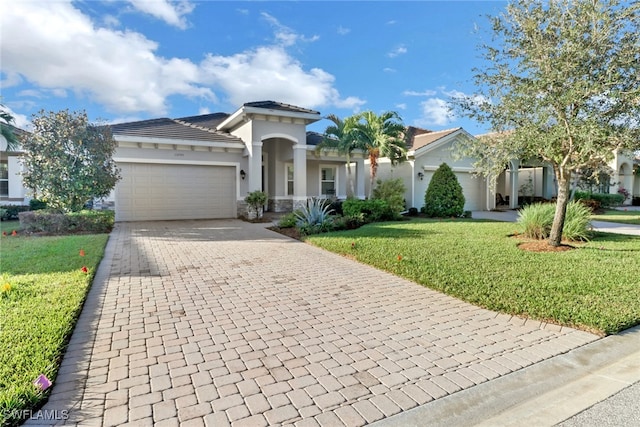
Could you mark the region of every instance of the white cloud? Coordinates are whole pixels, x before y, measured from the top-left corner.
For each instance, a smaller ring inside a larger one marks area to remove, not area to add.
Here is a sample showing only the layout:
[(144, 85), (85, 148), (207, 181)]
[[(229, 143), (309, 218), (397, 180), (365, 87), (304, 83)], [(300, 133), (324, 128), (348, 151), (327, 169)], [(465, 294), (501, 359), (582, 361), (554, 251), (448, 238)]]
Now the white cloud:
[(395, 105), (396, 108), (402, 110), (406, 110), (407, 106), (405, 103), (400, 103)]
[(0, 110), (8, 113), (12, 116), (14, 120), (11, 124), (16, 127), (25, 130), (29, 130), (32, 128), (32, 124), (29, 119), (25, 115), (17, 113), (10, 108), (11, 107), (5, 105), (0, 106)]
[(412, 96), (427, 97), (435, 95), (437, 92), (433, 90), (426, 90), (422, 92), (407, 90), (403, 92), (403, 95), (408, 96)]
[(2, 66), (2, 87), (18, 86), (28, 82), (32, 88), (47, 96), (63, 97), (71, 94), (103, 105), (108, 111), (129, 117), (142, 112), (157, 115), (166, 115), (169, 110), (168, 97), (179, 96), (199, 99), (202, 105), (218, 102), (217, 91), (235, 105), (257, 100), (271, 99), (312, 108), (332, 106), (357, 110), (366, 102), (358, 97), (342, 97), (335, 87), (335, 76), (319, 68), (305, 69), (301, 63), (286, 51), (286, 46), (299, 40), (313, 41), (287, 29), (269, 15), (264, 16), (275, 28), (278, 44), (258, 47), (228, 56), (207, 54), (200, 64), (184, 58), (165, 58), (157, 54), (158, 44), (139, 33), (96, 26), (90, 18), (74, 7), (72, 0), (49, 2), (15, 2), (0, 15), (0, 25), (3, 39), (13, 41), (3, 45), (0, 54)]
[(422, 117), (418, 120), (419, 124), (443, 126), (451, 122), (454, 118), (453, 114), (450, 111), (447, 101), (439, 98), (431, 98), (420, 103), (422, 111)]
[(383, 68), (383, 72), (388, 73), (393, 73), (397, 72), (397, 70), (393, 68), (388, 67), (384, 67), (386, 68)]
[(99, 28), (69, 2), (58, 1), (53, 2), (17, 2), (2, 12), (0, 19), (3, 39), (13, 41), (3, 45), (0, 56), (7, 78), (2, 85), (16, 84), (23, 78), (43, 89), (49, 89), (57, 96), (64, 95), (68, 89), (80, 97), (86, 97), (102, 104), (111, 111), (126, 112), (145, 111), (160, 115), (167, 111), (166, 98), (172, 94), (216, 100), (212, 90), (200, 85), (197, 80), (199, 73), (198, 67), (188, 60), (176, 58), (166, 59), (156, 55), (157, 44), (139, 33)]
[(134, 8), (140, 11), (151, 15), (166, 22), (168, 24), (183, 29), (187, 28), (188, 24), (185, 16), (193, 11), (195, 7), (195, 5), (186, 0), (175, 1), (163, 0), (128, 0)]
[(205, 107), (200, 107), (198, 113), (199, 115), (203, 115), (210, 114), (211, 112), (209, 108)]
[(349, 33), (350, 33), (351, 29), (350, 28), (342, 27), (344, 26), (339, 26), (337, 30), (337, 33), (340, 35), (345, 35)]
[(309, 37), (299, 34), (290, 28), (282, 24), (273, 16), (265, 12), (260, 15), (275, 29), (275, 37), (278, 44), (286, 47), (295, 45), (298, 41), (309, 42), (317, 41), (320, 37), (316, 35)]
[(230, 56), (220, 56), (208, 55), (202, 64), (202, 80), (221, 89), (228, 94), (230, 103), (237, 105), (253, 100), (262, 100), (271, 99), (311, 108), (331, 105), (341, 108), (357, 108), (365, 102), (355, 97), (341, 98), (338, 91), (333, 87), (335, 77), (321, 69), (316, 68), (306, 71), (298, 61), (293, 58), (280, 46), (264, 46), (256, 49), (247, 51)]
[(397, 56), (405, 54), (408, 52), (407, 48), (403, 45), (399, 45), (401, 46), (398, 46), (391, 51), (387, 53), (387, 56), (391, 58), (397, 57)]

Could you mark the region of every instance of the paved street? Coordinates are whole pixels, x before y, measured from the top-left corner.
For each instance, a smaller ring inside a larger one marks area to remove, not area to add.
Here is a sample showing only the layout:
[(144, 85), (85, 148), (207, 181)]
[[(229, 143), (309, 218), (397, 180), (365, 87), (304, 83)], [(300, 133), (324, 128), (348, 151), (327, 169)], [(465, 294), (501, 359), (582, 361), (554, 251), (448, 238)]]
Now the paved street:
[(263, 225), (232, 220), (175, 222), (117, 223), (45, 410), (70, 410), (66, 423), (87, 426), (208, 426), (241, 425), (355, 426), (374, 422), (500, 377), (597, 340), (597, 336), (568, 328), (496, 314), (425, 288), (408, 281), (266, 230)]

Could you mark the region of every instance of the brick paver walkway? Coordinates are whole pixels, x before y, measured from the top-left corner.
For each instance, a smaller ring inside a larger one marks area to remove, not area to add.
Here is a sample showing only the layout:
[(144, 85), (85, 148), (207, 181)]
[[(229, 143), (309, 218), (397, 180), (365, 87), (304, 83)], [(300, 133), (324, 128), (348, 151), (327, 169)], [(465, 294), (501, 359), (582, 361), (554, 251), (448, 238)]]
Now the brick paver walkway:
[(73, 337), (46, 410), (69, 410), (68, 424), (104, 426), (253, 426), (287, 424), (302, 426), (363, 425), (490, 380), (596, 340), (596, 335), (498, 314), (465, 303), (394, 276), (266, 230), (263, 226), (233, 220), (217, 221), (118, 223)]

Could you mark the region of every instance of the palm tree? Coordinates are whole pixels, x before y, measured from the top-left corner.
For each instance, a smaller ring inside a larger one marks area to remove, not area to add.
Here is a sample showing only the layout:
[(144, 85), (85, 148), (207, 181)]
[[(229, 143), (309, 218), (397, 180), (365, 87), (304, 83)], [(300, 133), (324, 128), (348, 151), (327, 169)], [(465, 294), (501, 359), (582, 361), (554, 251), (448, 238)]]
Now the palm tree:
[(19, 142), (17, 139), (10, 126), (14, 121), (13, 116), (8, 112), (4, 110), (4, 105), (0, 104), (0, 134), (7, 140), (7, 145), (5, 151), (13, 151), (17, 149)]
[(378, 159), (381, 157), (388, 157), (394, 165), (403, 160), (406, 155), (406, 145), (404, 140), (404, 136), (406, 129), (399, 115), (395, 112), (390, 111), (377, 115), (371, 111), (366, 111), (360, 114), (360, 119), (357, 124), (357, 137), (360, 141), (360, 145), (367, 151), (370, 163), (370, 185), (368, 198), (371, 198), (372, 191), (375, 183), (378, 166)]
[(353, 197), (355, 192), (352, 178), (351, 161), (351, 156), (354, 150), (360, 148), (356, 132), (356, 126), (359, 119), (358, 115), (349, 116), (343, 120), (333, 114), (329, 114), (326, 118), (334, 123), (325, 129), (322, 142), (316, 148), (317, 152), (324, 150), (331, 149), (336, 150), (340, 155), (344, 155), (346, 159), (347, 171), (349, 185), (347, 191), (347, 197)]

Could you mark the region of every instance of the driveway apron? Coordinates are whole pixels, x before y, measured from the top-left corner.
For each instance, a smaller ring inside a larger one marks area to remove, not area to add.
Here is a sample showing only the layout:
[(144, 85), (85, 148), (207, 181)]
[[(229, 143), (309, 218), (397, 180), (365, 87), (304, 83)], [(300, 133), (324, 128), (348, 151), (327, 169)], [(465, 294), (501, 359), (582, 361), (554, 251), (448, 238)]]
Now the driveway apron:
[(462, 302), (409, 281), (269, 231), (262, 225), (233, 220), (205, 221), (118, 223), (114, 229), (45, 410), (68, 410), (69, 418), (58, 423), (88, 426), (180, 426), (340, 425), (355, 426), (370, 423), (515, 371), (599, 339), (595, 334), (500, 314)]

